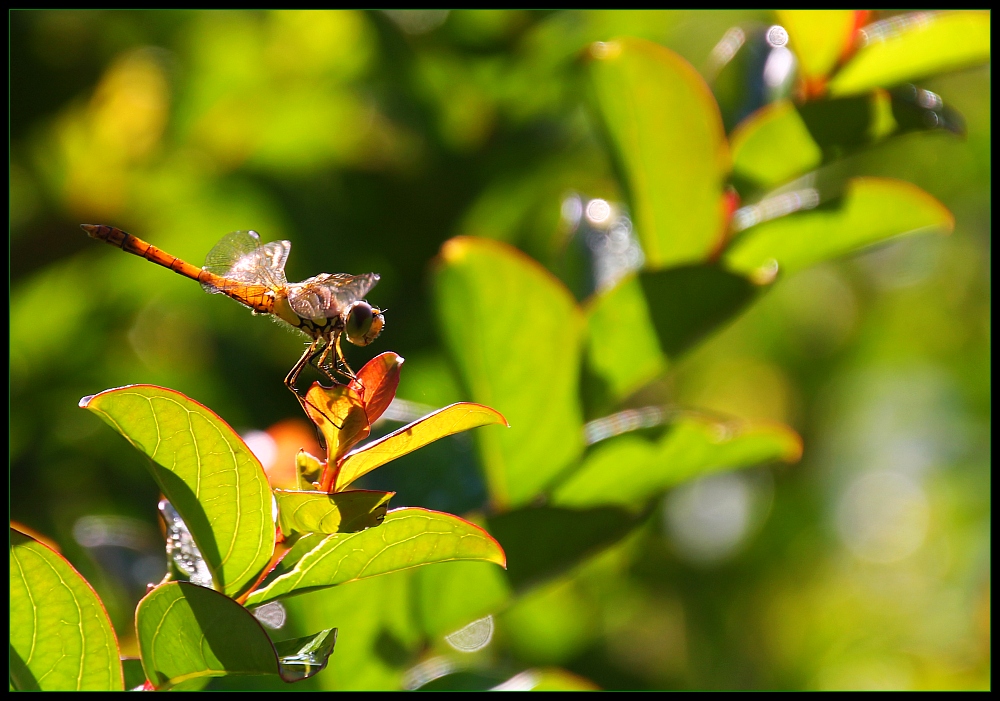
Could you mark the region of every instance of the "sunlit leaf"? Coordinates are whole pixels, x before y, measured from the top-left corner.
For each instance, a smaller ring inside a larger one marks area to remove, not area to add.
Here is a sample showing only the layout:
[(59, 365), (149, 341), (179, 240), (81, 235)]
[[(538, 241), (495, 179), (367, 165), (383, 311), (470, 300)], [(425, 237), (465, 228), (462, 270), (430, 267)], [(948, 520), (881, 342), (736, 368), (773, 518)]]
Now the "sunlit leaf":
[(901, 17), (894, 17), (863, 29), (866, 42), (849, 62), (831, 79), (828, 87), (831, 95), (848, 95), (866, 91), (876, 87), (889, 87), (905, 82), (918, 80), (944, 72), (986, 63), (990, 57), (990, 13), (985, 11), (960, 11), (956, 12), (927, 13), (923, 12)]
[(778, 21), (788, 33), (788, 47), (797, 55), (800, 73), (807, 82), (823, 78), (829, 74), (850, 45), (855, 22), (855, 12), (850, 10), (780, 10), (776, 12)]
[(298, 489), (307, 491), (313, 489), (313, 484), (318, 482), (326, 463), (301, 448), (296, 455), (295, 467), (296, 465), (296, 484)]
[(934, 198), (913, 184), (897, 180), (876, 178), (858, 178), (848, 181), (843, 199), (812, 210), (800, 212), (768, 221), (748, 229), (737, 238), (723, 257), (729, 269), (750, 274), (777, 262), (778, 270), (786, 274), (896, 236), (922, 231), (937, 231), (950, 232), (954, 226), (954, 220), (950, 212)]
[(775, 460), (794, 462), (800, 458), (802, 449), (801, 438), (793, 431), (782, 424), (731, 424), (690, 417), (676, 420), (662, 439), (655, 443), (633, 435), (626, 435), (611, 439), (594, 447), (578, 470), (553, 492), (552, 503), (560, 506), (578, 508), (602, 505), (620, 505), (632, 508), (639, 508), (671, 486), (715, 472), (751, 466)]
[(578, 393), (580, 358), (585, 320), (569, 291), (539, 264), (510, 246), (491, 240), (461, 237), (445, 242), (435, 272), (435, 300), (442, 336), (473, 400), (501, 412), (511, 426), (510, 430), (476, 432), (491, 499), (497, 507), (527, 503), (583, 451), (582, 418)]
[(741, 311), (751, 302), (759, 291), (758, 287), (742, 276), (725, 270), (718, 266), (705, 264), (678, 267), (658, 271), (641, 273), (638, 279), (648, 304), (651, 319), (661, 347), (669, 358), (676, 358), (693, 345)]
[(560, 668), (546, 668), (530, 669), (512, 678), (503, 684), (501, 688), (514, 690), (528, 687), (524, 690), (539, 691), (591, 691), (600, 690), (597, 685), (585, 678)]
[(261, 625), (248, 610), (231, 599), (209, 589), (182, 582), (172, 582), (156, 588), (141, 600), (136, 610), (136, 631), (144, 671), (157, 690), (167, 690), (194, 679), (231, 675), (279, 675), (287, 681), (296, 681), (312, 675), (323, 669), (336, 641), (336, 630), (324, 630), (306, 639), (296, 639), (273, 644)]
[(437, 638), (455, 631), (471, 622), (499, 611), (510, 598), (510, 587), (502, 571), (488, 562), (460, 561), (419, 568), (414, 571), (415, 604), (419, 611), (419, 619), (427, 636), (431, 638)]
[(721, 202), (723, 182), (729, 168), (729, 153), (719, 108), (708, 86), (690, 64), (668, 49), (644, 40), (628, 38), (592, 44), (589, 51), (589, 78), (596, 105), (626, 185), (636, 229), (649, 267), (656, 268), (704, 260), (716, 245), (724, 229), (724, 214)]
[(616, 399), (622, 398), (660, 374), (666, 369), (666, 361), (655, 332), (649, 307), (641, 286), (634, 276), (630, 276), (611, 289), (594, 295), (585, 306), (588, 323), (588, 349), (587, 362), (592, 371), (606, 382), (611, 396)]
[(270, 557), (273, 549), (275, 528), (272, 516), (271, 492), (261, 464), (235, 431), (209, 409), (176, 391), (149, 385), (134, 385), (106, 391), (81, 400), (80, 406), (96, 413), (138, 449), (151, 458), (150, 469), (159, 487), (187, 525), (212, 575), (216, 589), (227, 594), (236, 594), (259, 573)]
[(432, 413), (350, 453), (342, 463), (335, 484), (335, 491), (342, 490), (357, 478), (390, 461), (420, 448), (440, 438), (474, 428), (493, 424), (508, 425), (500, 413), (488, 407), (472, 403), (457, 403)]
[(522, 590), (572, 567), (585, 557), (619, 540), (639, 522), (636, 514), (617, 508), (567, 508), (552, 506), (523, 508), (487, 518), (487, 526), (491, 534), (500, 542), (508, 556), (508, 578), (515, 589)]
[(9, 532), (10, 564), (10, 607), (9, 674), (11, 686), (16, 690), (123, 690), (124, 684), (117, 640), (104, 606), (92, 588), (62, 556), (43, 544), (11, 528)]
[(394, 397), (399, 383), (400, 371), (404, 359), (393, 352), (385, 352), (374, 358), (363, 366), (357, 373), (357, 379), (353, 384), (359, 389), (369, 423), (374, 423), (383, 413), (389, 405)]
[(273, 490), (279, 508), (279, 526), (286, 537), (296, 533), (322, 533), (327, 534), (353, 532), (380, 525), (388, 509), (388, 502), (395, 492), (383, 492), (363, 490), (355, 490), (329, 494), (325, 492)]
[(257, 606), (279, 598), (430, 563), (458, 560), (482, 560), (506, 566), (504, 551), (496, 541), (481, 528), (453, 515), (419, 508), (403, 508), (390, 511), (380, 527), (355, 533), (330, 535), (301, 558), (290, 572), (279, 577), (263, 588), (252, 593), (247, 600), (247, 606)]
[(763, 107), (741, 122), (732, 134), (733, 174), (762, 187), (776, 185), (815, 168), (821, 165), (823, 154), (795, 106), (790, 100), (782, 100)]
[(816, 168), (821, 164), (896, 135), (911, 132), (943, 129), (962, 135), (965, 129), (963, 117), (935, 95), (912, 85), (887, 90), (878, 90), (862, 95), (810, 101), (797, 106), (790, 101), (780, 101), (762, 108), (743, 121), (732, 134), (734, 176), (759, 188), (774, 187)]
[(370, 427), (361, 393), (352, 386), (336, 384), (331, 387), (326, 387), (317, 382), (310, 387), (302, 403), (307, 415), (320, 429), (326, 442), (328, 464), (333, 465), (355, 445), (369, 435)]

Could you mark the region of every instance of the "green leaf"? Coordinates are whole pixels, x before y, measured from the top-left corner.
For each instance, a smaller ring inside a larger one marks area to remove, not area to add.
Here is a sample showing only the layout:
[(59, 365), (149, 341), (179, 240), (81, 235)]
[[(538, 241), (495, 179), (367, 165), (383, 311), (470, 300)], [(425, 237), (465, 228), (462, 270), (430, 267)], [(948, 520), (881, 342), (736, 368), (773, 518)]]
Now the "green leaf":
[(271, 491), (260, 463), (235, 431), (211, 410), (178, 392), (150, 385), (132, 385), (102, 392), (81, 400), (80, 406), (96, 413), (138, 449), (152, 459), (150, 470), (160, 489), (181, 516), (191, 533), (212, 575), (216, 589), (233, 596), (250, 583), (267, 563), (273, 551), (275, 530), (272, 514)]
[(593, 296), (585, 306), (588, 324), (588, 347), (587, 360), (589, 368), (606, 383), (613, 399), (620, 400), (664, 372), (666, 368), (666, 361), (653, 325), (649, 308), (641, 286), (635, 276), (629, 276), (614, 287)]
[(716, 265), (692, 265), (639, 274), (639, 282), (645, 296), (660, 346), (670, 359), (675, 359), (693, 345), (745, 308), (757, 295), (759, 288), (743, 276), (727, 271)]
[(363, 490), (355, 490), (329, 494), (324, 492), (272, 490), (278, 504), (280, 529), (287, 538), (295, 533), (338, 533), (355, 532), (379, 525), (384, 518), (388, 508), (388, 502), (395, 493)]
[(822, 163), (823, 154), (794, 104), (789, 100), (780, 100), (758, 110), (741, 122), (731, 136), (734, 176), (751, 182), (758, 187), (771, 187), (814, 169)]
[(802, 449), (801, 439), (793, 430), (781, 424), (727, 424), (700, 418), (686, 417), (676, 421), (660, 441), (654, 443), (634, 435), (624, 435), (599, 444), (589, 454), (579, 469), (554, 491), (551, 502), (555, 505), (576, 508), (611, 505), (639, 508), (670, 487), (711, 473), (745, 467), (776, 460), (794, 462), (800, 458)]
[(324, 667), (336, 641), (336, 629), (325, 630), (312, 636), (273, 644), (261, 625), (251, 613), (231, 599), (212, 590), (183, 582), (172, 582), (156, 588), (140, 601), (136, 610), (136, 631), (143, 667), (147, 677), (158, 690), (166, 690), (196, 679), (230, 675), (280, 675), (286, 681), (296, 681), (314, 675)]
[(802, 211), (759, 224), (744, 231), (724, 254), (724, 262), (732, 270), (750, 274), (777, 264), (779, 271), (786, 274), (896, 236), (930, 230), (949, 232), (954, 228), (954, 220), (950, 212), (934, 198), (913, 184), (897, 180), (876, 178), (857, 178), (849, 181), (843, 198), (809, 211)]
[(117, 640), (104, 606), (86, 580), (60, 555), (42, 543), (11, 528), (9, 532), (10, 562), (10, 609), (9, 670), (10, 684), (16, 690), (123, 690), (124, 684)]
[(596, 108), (612, 146), (612, 150), (628, 192), (632, 216), (650, 269), (705, 260), (717, 245), (724, 231), (723, 182), (729, 168), (729, 154), (720, 111), (711, 91), (693, 67), (672, 51), (649, 41), (629, 38), (590, 45), (588, 68)]
[(504, 551), (496, 541), (481, 528), (454, 515), (418, 508), (404, 508), (390, 511), (380, 527), (355, 533), (330, 535), (298, 560), (293, 569), (250, 595), (246, 602), (248, 606), (257, 606), (280, 598), (426, 564), (459, 560), (484, 560), (506, 567)]
[(414, 571), (413, 584), (415, 591), (415, 601), (424, 632), (428, 637), (435, 639), (458, 630), (469, 623), (499, 611), (510, 599), (510, 587), (503, 572), (488, 562), (458, 561), (420, 568)]
[(335, 491), (341, 490), (363, 475), (396, 458), (414, 451), (440, 438), (477, 427), (493, 424), (509, 425), (500, 413), (488, 407), (477, 404), (463, 402), (454, 404), (434, 412), (375, 441), (363, 446), (348, 454), (342, 463), (335, 482)]
[(833, 69), (851, 43), (855, 19), (854, 10), (780, 10), (776, 12), (779, 23), (789, 32), (788, 47), (795, 53), (799, 60), (799, 73), (808, 81), (825, 78)]
[(525, 508), (490, 517), (487, 521), (488, 530), (500, 542), (508, 556), (508, 577), (515, 590), (523, 590), (572, 567), (585, 557), (617, 541), (637, 525), (641, 517), (620, 508), (571, 509), (551, 506)]
[(474, 401), (494, 408), (505, 416), (512, 427), (507, 431), (482, 431), (477, 437), (492, 502), (497, 508), (526, 503), (546, 487), (559, 472), (578, 458), (583, 449), (582, 420), (578, 388), (585, 319), (567, 288), (536, 262), (510, 246), (493, 240), (459, 237), (445, 243), (435, 271), (435, 300), (442, 335)]
[(895, 135), (917, 131), (944, 129), (959, 134), (964, 134), (964, 120), (955, 110), (945, 105), (940, 98), (911, 84), (890, 91), (878, 90), (863, 95), (810, 101), (798, 106), (787, 100), (773, 103), (752, 114), (739, 125), (732, 135), (734, 178), (761, 189), (771, 188), (814, 169), (822, 164)]
[(876, 87), (887, 87), (932, 76), (944, 72), (986, 63), (990, 60), (990, 13), (985, 11), (959, 11), (955, 12), (923, 13), (891, 18), (884, 24), (880, 23), (864, 28), (866, 42), (846, 65), (829, 82), (829, 93), (834, 96), (861, 93)]

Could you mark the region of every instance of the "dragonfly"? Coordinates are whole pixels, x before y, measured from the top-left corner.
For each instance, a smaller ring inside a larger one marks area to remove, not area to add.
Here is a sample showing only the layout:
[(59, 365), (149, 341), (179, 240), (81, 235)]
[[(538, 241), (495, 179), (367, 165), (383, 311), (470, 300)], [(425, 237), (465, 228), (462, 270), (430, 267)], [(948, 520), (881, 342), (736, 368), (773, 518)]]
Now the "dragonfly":
[[(322, 273), (297, 283), (287, 282), (284, 270), (291, 245), (288, 240), (262, 244), (256, 231), (235, 231), (222, 238), (208, 253), (204, 266), (199, 268), (115, 227), (85, 224), (81, 226), (88, 235), (197, 281), (208, 293), (225, 295), (248, 307), (256, 314), (268, 314), (310, 337), (312, 342), (285, 378), (284, 383), (302, 401), (295, 383), (306, 364), (311, 364), (336, 383), (335, 371), (353, 380), (357, 377), (348, 364), (340, 346), (341, 336), (356, 346), (366, 346), (378, 337), (385, 325), (383, 311), (363, 299), (381, 278), (375, 272), (358, 275)], [(329, 358), (332, 351), (335, 363), (331, 369)]]

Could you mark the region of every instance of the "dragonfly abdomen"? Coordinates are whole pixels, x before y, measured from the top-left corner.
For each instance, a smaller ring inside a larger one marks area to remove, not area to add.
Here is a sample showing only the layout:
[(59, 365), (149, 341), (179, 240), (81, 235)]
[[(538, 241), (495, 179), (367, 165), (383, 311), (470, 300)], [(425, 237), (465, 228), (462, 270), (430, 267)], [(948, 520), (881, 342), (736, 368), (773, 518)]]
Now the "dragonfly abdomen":
[(90, 236), (169, 269), (188, 278), (196, 280), (202, 284), (206, 291), (222, 293), (259, 312), (271, 313), (273, 309), (273, 297), (269, 289), (263, 286), (238, 283), (200, 268), (170, 254), (118, 228), (105, 225), (80, 225)]

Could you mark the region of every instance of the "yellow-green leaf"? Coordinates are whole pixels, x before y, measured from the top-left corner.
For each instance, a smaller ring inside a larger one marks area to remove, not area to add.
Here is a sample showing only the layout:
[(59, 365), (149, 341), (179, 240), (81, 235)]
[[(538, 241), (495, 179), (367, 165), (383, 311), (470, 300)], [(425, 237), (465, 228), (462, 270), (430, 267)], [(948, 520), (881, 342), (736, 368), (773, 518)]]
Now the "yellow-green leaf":
[(257, 606), (279, 598), (334, 586), (356, 580), (427, 564), (460, 560), (482, 560), (505, 566), (506, 558), (500, 545), (483, 529), (454, 515), (418, 508), (401, 508), (389, 512), (380, 527), (355, 533), (330, 535), (297, 561), (291, 571), (278, 577), (265, 587), (252, 593), (247, 599), (246, 606)]
[(335, 491), (342, 490), (355, 480), (374, 469), (396, 458), (416, 450), (440, 438), (477, 427), (493, 424), (508, 425), (503, 415), (491, 408), (473, 403), (462, 402), (443, 408), (420, 419), (350, 453), (342, 463), (336, 480)]
[(379, 525), (384, 518), (388, 508), (388, 502), (395, 493), (364, 490), (353, 490), (329, 494), (324, 492), (274, 490), (274, 495), (278, 504), (279, 524), (283, 534), (288, 537), (295, 533), (341, 533), (358, 531)]
[(268, 635), (250, 612), (231, 599), (209, 589), (182, 582), (172, 582), (156, 588), (141, 600), (136, 610), (136, 631), (144, 672), (157, 690), (168, 690), (204, 678), (232, 675), (279, 675), (287, 681), (297, 681), (323, 670), (336, 640), (336, 629), (329, 629), (305, 638), (272, 643)]
[(151, 458), (150, 470), (160, 489), (181, 516), (191, 533), (212, 575), (215, 587), (226, 595), (234, 595), (251, 582), (267, 563), (273, 551), (275, 530), (272, 514), (271, 492), (261, 464), (235, 431), (211, 410), (178, 392), (150, 385), (132, 385), (107, 391), (81, 400), (80, 406), (96, 413), (138, 449)]
[(773, 186), (818, 167), (822, 163), (823, 154), (795, 106), (790, 100), (782, 100), (763, 107), (741, 122), (732, 135), (733, 169), (735, 175), (761, 186)]
[(588, 349), (587, 362), (592, 371), (607, 384), (612, 399), (620, 400), (663, 372), (667, 364), (655, 331), (648, 304), (641, 285), (634, 276), (629, 276), (611, 289), (595, 294), (586, 305), (588, 324)]
[(621, 505), (640, 509), (648, 499), (677, 484), (719, 471), (747, 467), (774, 460), (793, 462), (800, 458), (802, 449), (801, 438), (788, 427), (780, 424), (727, 424), (693, 417), (677, 420), (660, 442), (654, 443), (634, 435), (626, 435), (611, 439), (595, 447), (578, 470), (553, 492), (552, 503), (558, 506), (577, 508), (604, 505)]
[(990, 60), (990, 13), (985, 11), (958, 11), (935, 13), (922, 12), (892, 18), (863, 29), (865, 43), (848, 63), (829, 81), (829, 93), (836, 96), (860, 93), (876, 87), (887, 87), (932, 76), (944, 72), (986, 63)]
[(10, 684), (16, 690), (60, 691), (65, 690), (123, 690), (124, 686), (118, 643), (104, 606), (86, 580), (60, 555), (42, 543), (11, 528), (9, 532), (10, 562), (10, 609), (9, 670)]
[(806, 80), (821, 79), (830, 73), (851, 42), (855, 19), (854, 10), (778, 10), (777, 15), (778, 21), (788, 33), (788, 46), (799, 59), (800, 73)]
[(568, 289), (546, 269), (519, 251), (498, 241), (460, 236), (445, 242), (435, 272), (435, 299), (442, 335), (473, 401), (496, 409), (511, 423), (508, 431), (482, 431), (476, 436), (492, 502), (498, 508), (527, 503), (583, 452), (582, 415), (578, 391), (582, 343), (586, 320)]
[(653, 269), (684, 263), (701, 262), (709, 256), (723, 233), (725, 215), (722, 203), (723, 182), (729, 169), (729, 152), (719, 108), (708, 86), (693, 67), (671, 50), (646, 40), (627, 38), (592, 44), (589, 51), (589, 76), (597, 111), (604, 125), (628, 191), (636, 232), (641, 242), (648, 266)]
[(778, 270), (786, 274), (896, 236), (923, 231), (937, 230), (948, 233), (954, 228), (954, 220), (950, 212), (937, 200), (913, 184), (892, 179), (870, 178), (857, 178), (848, 182), (843, 198), (836, 203), (774, 219), (748, 229), (738, 237), (724, 255), (724, 261), (731, 270), (748, 274), (771, 266), (777, 261)]

